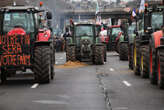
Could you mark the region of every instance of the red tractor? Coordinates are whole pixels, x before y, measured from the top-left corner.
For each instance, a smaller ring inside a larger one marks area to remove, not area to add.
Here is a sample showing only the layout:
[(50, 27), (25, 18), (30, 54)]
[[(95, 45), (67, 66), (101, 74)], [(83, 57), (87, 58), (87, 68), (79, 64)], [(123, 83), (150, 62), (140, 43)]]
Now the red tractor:
[(33, 71), (33, 75), (36, 82), (41, 83), (48, 83), (53, 79), (54, 73), (54, 69), (55, 57), (54, 47), (52, 41), (52, 33), (50, 27), (43, 26), (44, 22), (43, 24), (40, 13), (45, 13), (46, 17), (45, 22), (50, 21), (48, 20), (52, 19), (52, 14), (49, 12), (44, 12), (44, 11), (34, 7), (28, 6), (8, 6), (0, 9), (0, 63), (1, 75), (0, 75), (2, 83), (6, 82), (7, 78), (16, 75), (17, 71), (27, 71), (25, 70), (30, 69)]
[(122, 34), (122, 32), (120, 26), (121, 25), (112, 25), (114, 26), (110, 26), (108, 29), (108, 33), (107, 31), (109, 39), (109, 40), (107, 48), (109, 51), (113, 51), (114, 50), (119, 53), (119, 46), (118, 48), (119, 44), (118, 45), (119, 41), (119, 40)]

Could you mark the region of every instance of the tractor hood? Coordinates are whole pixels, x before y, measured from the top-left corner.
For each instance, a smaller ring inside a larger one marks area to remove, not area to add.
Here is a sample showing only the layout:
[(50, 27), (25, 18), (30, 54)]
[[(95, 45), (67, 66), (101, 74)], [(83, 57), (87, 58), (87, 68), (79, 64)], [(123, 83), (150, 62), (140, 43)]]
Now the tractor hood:
[(11, 30), (6, 34), (9, 36), (18, 35), (22, 35), (22, 36), (26, 35), (26, 33), (24, 29), (20, 28), (15, 28)]

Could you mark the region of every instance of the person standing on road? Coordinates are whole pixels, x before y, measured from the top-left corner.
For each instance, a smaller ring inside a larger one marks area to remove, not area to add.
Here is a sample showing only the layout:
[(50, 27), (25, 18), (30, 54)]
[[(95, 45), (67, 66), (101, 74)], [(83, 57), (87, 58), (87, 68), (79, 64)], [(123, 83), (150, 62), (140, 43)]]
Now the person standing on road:
[(64, 40), (65, 50), (66, 52), (66, 47), (67, 37), (70, 37), (71, 36), (69, 30), (69, 28), (67, 26), (65, 30), (66, 30), (66, 31), (63, 36)]

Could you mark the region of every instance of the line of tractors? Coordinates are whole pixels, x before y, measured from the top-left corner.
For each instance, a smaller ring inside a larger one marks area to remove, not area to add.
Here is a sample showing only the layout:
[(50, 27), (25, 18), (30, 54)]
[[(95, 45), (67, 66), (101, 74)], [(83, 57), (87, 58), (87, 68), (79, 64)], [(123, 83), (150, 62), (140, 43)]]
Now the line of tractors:
[[(55, 72), (54, 74), (55, 54), (55, 41), (53, 36), (53, 32), (51, 26), (52, 13), (46, 10), (43, 10), (41, 7), (44, 4), (40, 3), (40, 7), (39, 8), (30, 6), (7, 6), (0, 9), (0, 67), (1, 71), (0, 76), (2, 84), (6, 82), (8, 78), (17, 76), (17, 71), (22, 71), (22, 73), (27, 71), (28, 69), (32, 70), (35, 82), (40, 83), (48, 83), (54, 78)], [(85, 60), (93, 62), (93, 64), (102, 65), (106, 60), (106, 46), (100, 41), (99, 34), (101, 30), (101, 25), (98, 25), (90, 23), (82, 23), (74, 24), (72, 20), (68, 29), (70, 33), (66, 40), (66, 61), (77, 61), (75, 60), (83, 61)]]
[[(137, 12), (135, 17), (131, 21), (126, 15), (121, 21), (121, 25), (113, 25), (107, 28), (107, 34), (109, 37), (109, 41), (107, 44), (102, 42), (99, 35), (101, 30), (101, 25), (94, 24), (90, 23), (74, 23), (70, 19), (70, 26), (68, 26), (66, 30), (71, 34), (66, 37), (66, 60), (69, 61), (90, 61), (94, 64), (103, 65), (107, 60), (106, 50), (110, 51), (115, 50), (119, 55), (120, 60), (129, 60), (129, 68), (133, 70), (136, 75), (141, 75), (144, 79), (149, 77), (151, 84), (158, 84), (159, 88), (164, 89), (164, 40), (163, 36), (164, 26), (164, 2), (155, 2), (150, 2), (145, 4), (145, 9), (142, 13)], [(16, 75), (17, 71), (25, 71), (28, 69), (32, 69), (35, 81), (39, 83), (49, 83), (54, 77), (55, 51), (55, 44), (52, 31), (51, 24), (52, 15), (51, 12), (37, 8), (29, 6), (7, 6), (9, 7), (0, 8), (0, 64), (1, 73), (0, 76), (2, 83), (5, 83), (8, 77)]]
[(120, 60), (128, 60), (129, 62), (129, 68), (133, 70), (135, 75), (139, 75), (143, 78), (149, 78), (151, 83), (151, 84), (155, 84), (159, 86), (160, 89), (164, 89), (164, 40), (163, 36), (164, 28), (164, 2), (150, 1), (145, 3), (145, 8), (143, 12), (136, 12), (136, 15), (129, 23), (127, 19), (123, 21), (123, 24), (116, 26), (112, 26), (108, 27), (109, 42), (106, 47), (110, 50), (117, 50), (115, 51), (119, 53), (119, 56)]

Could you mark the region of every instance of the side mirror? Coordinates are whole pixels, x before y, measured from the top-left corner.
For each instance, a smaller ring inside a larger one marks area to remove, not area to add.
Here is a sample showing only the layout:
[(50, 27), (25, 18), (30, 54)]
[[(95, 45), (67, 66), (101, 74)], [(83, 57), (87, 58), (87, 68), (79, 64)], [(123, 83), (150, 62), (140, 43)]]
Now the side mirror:
[(48, 19), (52, 19), (52, 13), (48, 11), (46, 14), (47, 18)]

